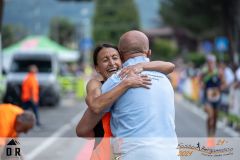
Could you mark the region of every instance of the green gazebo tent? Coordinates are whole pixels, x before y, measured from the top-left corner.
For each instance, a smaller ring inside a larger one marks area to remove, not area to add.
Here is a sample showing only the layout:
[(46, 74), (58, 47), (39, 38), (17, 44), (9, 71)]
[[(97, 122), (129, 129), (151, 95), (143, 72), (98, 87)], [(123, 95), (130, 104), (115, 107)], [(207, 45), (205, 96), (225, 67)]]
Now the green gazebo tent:
[(44, 36), (29, 36), (24, 39), (8, 47), (3, 49), (3, 68), (5, 68), (7, 70), (10, 66), (11, 58), (15, 53), (34, 52), (34, 51), (39, 52), (49, 52), (55, 54), (57, 54), (57, 56), (60, 62), (73, 62), (77, 61), (80, 55), (77, 50), (72, 50), (62, 46), (55, 42)]
[(44, 36), (29, 36), (19, 42), (8, 47), (4, 49), (3, 50), (4, 57), (5, 56), (11, 55), (18, 52), (31, 51), (35, 51), (52, 52), (57, 54), (59, 58), (60, 61), (72, 61), (77, 60), (78, 57), (79, 59), (79, 55), (77, 51), (76, 50), (72, 50), (60, 45), (57, 43)]

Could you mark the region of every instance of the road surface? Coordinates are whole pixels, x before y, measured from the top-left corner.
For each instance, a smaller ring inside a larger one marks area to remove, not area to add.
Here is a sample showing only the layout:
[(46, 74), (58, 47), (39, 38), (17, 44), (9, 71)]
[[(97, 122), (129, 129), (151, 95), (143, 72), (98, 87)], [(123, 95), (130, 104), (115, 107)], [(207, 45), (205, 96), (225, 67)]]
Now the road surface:
[[(56, 159), (60, 160), (69, 159), (77, 159), (88, 160), (86, 150), (83, 149), (86, 148), (86, 144), (90, 148), (92, 147), (93, 143), (85, 140), (81, 138), (76, 137), (75, 132), (75, 128), (79, 120), (83, 114), (86, 108), (85, 102), (75, 100), (74, 98), (68, 97), (62, 100), (60, 106), (54, 107), (44, 107), (40, 108), (40, 118), (42, 123), (42, 127), (36, 127), (27, 134), (21, 136), (20, 141), (24, 155), (25, 155), (25, 159), (29, 160)], [(179, 138), (184, 137), (206, 137), (206, 127), (205, 129), (206, 116), (202, 110), (198, 109), (183, 98), (177, 94), (175, 103), (176, 111), (176, 131)], [(225, 128), (220, 126), (217, 131), (217, 136), (224, 137), (231, 137), (232, 135), (224, 129)]]

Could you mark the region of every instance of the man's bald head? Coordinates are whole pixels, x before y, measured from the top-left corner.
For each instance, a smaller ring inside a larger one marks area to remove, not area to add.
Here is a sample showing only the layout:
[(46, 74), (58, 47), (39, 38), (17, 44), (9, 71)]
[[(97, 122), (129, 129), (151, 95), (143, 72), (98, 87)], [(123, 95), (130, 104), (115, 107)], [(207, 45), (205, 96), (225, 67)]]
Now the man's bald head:
[(132, 30), (125, 33), (121, 36), (119, 41), (118, 46), (120, 53), (121, 54), (128, 53), (145, 52), (149, 50), (149, 41), (147, 36), (142, 32), (136, 30)]
[(24, 111), (24, 112), (16, 117), (16, 125), (15, 127), (17, 128), (15, 128), (18, 133), (25, 132), (23, 133), (27, 133), (31, 128), (33, 128), (34, 125), (36, 120), (35, 121), (35, 117), (33, 113), (29, 111)]

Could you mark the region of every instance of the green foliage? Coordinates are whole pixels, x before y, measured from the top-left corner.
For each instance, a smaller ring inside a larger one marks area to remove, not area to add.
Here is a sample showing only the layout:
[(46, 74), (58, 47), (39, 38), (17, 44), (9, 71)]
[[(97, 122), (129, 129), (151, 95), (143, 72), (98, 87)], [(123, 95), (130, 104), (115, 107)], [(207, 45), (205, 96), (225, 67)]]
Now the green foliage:
[[(193, 67), (200, 68), (206, 61), (206, 57), (203, 53), (195, 52), (189, 52), (185, 54), (184, 55), (183, 57), (185, 62), (187, 63), (191, 63), (195, 66)], [(213, 53), (216, 57), (218, 62), (221, 61), (229, 62), (229, 56), (226, 54)]]
[(230, 54), (226, 52), (222, 53), (219, 52), (215, 50), (214, 51), (213, 50), (211, 54), (213, 54), (216, 58), (217, 62), (222, 62), (222, 61), (226, 63), (230, 64)]
[(7, 77), (3, 76), (0, 76), (0, 85), (1, 83), (0, 88), (0, 98), (1, 100), (6, 90), (6, 82), (5, 84), (6, 79), (5, 78)]
[(8, 47), (10, 45), (15, 43), (24, 38), (27, 34), (26, 30), (18, 26), (14, 25), (4, 25), (2, 28), (2, 42), (3, 48)]
[(225, 113), (227, 112), (219, 111), (218, 115), (219, 114), (218, 118), (219, 116), (219, 119), (222, 119), (226, 117), (229, 124), (237, 123), (238, 127), (240, 124), (240, 117), (236, 115), (231, 114), (227, 113), (229, 114)]
[(234, 55), (234, 54), (238, 52), (237, 48), (238, 48), (237, 44), (239, 44), (239, 37), (238, 33), (239, 27), (239, 23), (240, 11), (239, 13), (240, 0), (161, 0), (161, 6), (160, 13), (163, 19), (167, 24), (177, 28), (183, 28), (191, 32), (194, 37), (199, 40), (204, 39), (213, 39), (217, 36), (221, 35), (222, 36), (226, 36), (229, 40), (229, 51), (231, 63), (232, 62), (237, 60)]
[(51, 20), (50, 27), (49, 37), (60, 44), (67, 47), (70, 43), (75, 41), (76, 29), (75, 25), (67, 19), (62, 17), (55, 17)]
[(188, 54), (187, 52), (184, 56), (184, 61), (185, 59), (186, 63), (192, 63), (194, 66), (195, 67), (199, 68), (200, 67), (205, 63), (205, 59), (206, 59), (204, 54), (196, 52), (189, 52)]
[(139, 18), (137, 10), (133, 0), (97, 0), (96, 3), (96, 8), (95, 15), (93, 19), (93, 36), (96, 43), (109, 42), (116, 44), (121, 35), (122, 34), (127, 31), (134, 29), (139, 29)]
[(57, 1), (68, 2), (73, 2), (71, 1), (80, 2), (90, 2), (94, 0), (59, 0)]
[(175, 46), (173, 41), (169, 40), (159, 39), (159, 38), (154, 40), (152, 46), (151, 45), (152, 53), (152, 60), (166, 60), (170, 61), (174, 59), (174, 57), (175, 59), (177, 54), (177, 50), (176, 46)]
[(196, 0), (192, 1), (186, 0), (163, 0), (161, 6), (161, 8), (160, 13), (166, 23), (176, 27), (185, 28), (186, 28), (194, 34), (199, 37), (211, 37), (217, 34), (223, 30), (222, 25), (224, 24), (223, 17), (223, 13), (224, 11), (223, 6), (224, 0)]
[(219, 53), (219, 52), (215, 54), (216, 57), (218, 62), (223, 61), (229, 63), (230, 63), (230, 58), (228, 53)]

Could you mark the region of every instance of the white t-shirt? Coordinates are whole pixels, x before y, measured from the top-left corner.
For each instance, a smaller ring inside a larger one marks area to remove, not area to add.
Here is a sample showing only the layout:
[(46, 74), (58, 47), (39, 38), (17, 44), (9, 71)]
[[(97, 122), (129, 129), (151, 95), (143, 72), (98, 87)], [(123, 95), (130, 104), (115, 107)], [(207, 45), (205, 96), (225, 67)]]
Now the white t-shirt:
[(226, 67), (224, 71), (225, 78), (227, 85), (231, 85), (234, 81), (234, 74), (232, 70), (230, 69), (232, 68)]
[(235, 75), (236, 73), (236, 77), (237, 81), (239, 81), (240, 83), (240, 66), (236, 71)]

